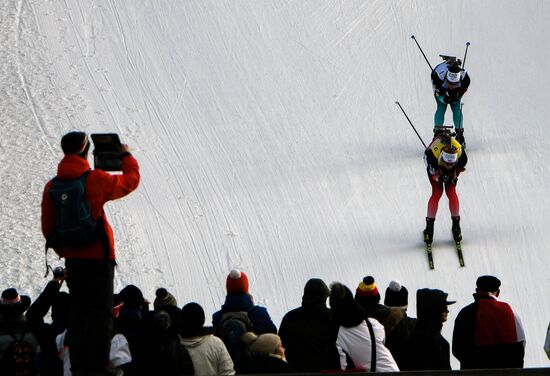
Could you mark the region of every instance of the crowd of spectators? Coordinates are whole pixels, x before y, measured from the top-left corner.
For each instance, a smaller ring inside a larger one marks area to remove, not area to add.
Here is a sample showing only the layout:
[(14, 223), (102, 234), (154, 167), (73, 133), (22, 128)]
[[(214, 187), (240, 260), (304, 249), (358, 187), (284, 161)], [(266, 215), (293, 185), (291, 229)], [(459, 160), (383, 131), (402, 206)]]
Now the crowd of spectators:
[(72, 350), (68, 340), (72, 334), (68, 326), (71, 296), (61, 288), (69, 275), (57, 273), (34, 301), (11, 287), (3, 291), (0, 302), (0, 362), (4, 375), (100, 375), (219, 375), (277, 373), (312, 373), (349, 371), (392, 372), (410, 370), (451, 370), (450, 352), (459, 360), (461, 369), (506, 368), (523, 368), (525, 337), (521, 322), (511, 306), (499, 299), (501, 281), (495, 276), (482, 276), (477, 279), (473, 302), (459, 311), (455, 321), (451, 345), (441, 334), (450, 306), (457, 302), (448, 299), (448, 294), (438, 289), (421, 288), (416, 291), (417, 318), (408, 317), (408, 289), (396, 279), (388, 284), (383, 302), (374, 278), (368, 275), (360, 281), (354, 292), (347, 286), (336, 281), (328, 286), (322, 279), (312, 278), (304, 286), (301, 305), (285, 314), (278, 329), (273, 322), (267, 308), (255, 304), (249, 290), (248, 276), (243, 271), (231, 270), (226, 279), (226, 300), (212, 316), (211, 326), (207, 325), (205, 312), (198, 302), (189, 302), (179, 307), (176, 297), (164, 288), (157, 288), (152, 306), (137, 286), (129, 285), (116, 293), (113, 314), (114, 325), (110, 338), (109, 371), (105, 373), (84, 373), (71, 371)]

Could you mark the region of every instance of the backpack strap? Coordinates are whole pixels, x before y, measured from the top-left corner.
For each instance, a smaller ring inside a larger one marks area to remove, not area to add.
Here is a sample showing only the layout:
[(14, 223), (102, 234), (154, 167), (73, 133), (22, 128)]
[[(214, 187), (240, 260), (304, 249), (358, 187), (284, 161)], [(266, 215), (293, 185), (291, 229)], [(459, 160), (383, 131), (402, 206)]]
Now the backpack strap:
[(368, 318), (366, 320), (370, 336), (371, 344), (371, 367), (370, 372), (376, 372), (376, 343), (374, 334), (374, 330)]
[(22, 333), (22, 334), (21, 338), (18, 339), (16, 335), (14, 334), (16, 333), (9, 333), (9, 334), (15, 342), (20, 341), (24, 338), (25, 334), (26, 333)]

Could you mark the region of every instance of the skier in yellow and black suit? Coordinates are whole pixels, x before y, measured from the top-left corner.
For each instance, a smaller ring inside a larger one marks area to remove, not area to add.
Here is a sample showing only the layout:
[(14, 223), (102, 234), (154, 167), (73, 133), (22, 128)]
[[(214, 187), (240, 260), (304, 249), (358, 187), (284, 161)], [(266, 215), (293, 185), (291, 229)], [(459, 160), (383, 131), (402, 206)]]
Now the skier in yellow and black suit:
[(433, 229), (439, 201), (444, 190), (449, 200), (449, 207), (453, 224), (452, 227), (453, 236), (455, 241), (461, 241), (462, 238), (460, 226), (459, 200), (456, 189), (459, 174), (465, 170), (465, 166), (467, 162), (467, 156), (460, 143), (455, 139), (453, 134), (448, 130), (437, 128), (435, 132), (435, 137), (426, 150), (424, 158), (430, 183), (432, 187), (432, 193), (428, 203), (426, 222), (426, 228), (424, 231), (424, 240), (427, 244), (431, 244), (433, 240)]

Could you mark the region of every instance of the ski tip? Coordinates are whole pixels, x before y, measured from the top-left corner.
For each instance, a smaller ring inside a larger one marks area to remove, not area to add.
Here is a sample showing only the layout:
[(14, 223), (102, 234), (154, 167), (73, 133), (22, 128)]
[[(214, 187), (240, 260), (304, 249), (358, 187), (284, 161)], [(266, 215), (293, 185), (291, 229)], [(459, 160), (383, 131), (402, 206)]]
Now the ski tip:
[(396, 100), (395, 103), (397, 105), (401, 104), (399, 102), (399, 101)]

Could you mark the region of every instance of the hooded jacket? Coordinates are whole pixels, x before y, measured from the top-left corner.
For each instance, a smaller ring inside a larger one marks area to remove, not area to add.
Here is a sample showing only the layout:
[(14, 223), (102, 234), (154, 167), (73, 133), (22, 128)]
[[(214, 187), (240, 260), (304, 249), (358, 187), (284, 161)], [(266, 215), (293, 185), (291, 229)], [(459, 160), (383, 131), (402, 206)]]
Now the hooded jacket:
[[(116, 260), (113, 232), (104, 212), (103, 207), (105, 203), (125, 196), (137, 188), (140, 180), (139, 167), (136, 159), (128, 153), (122, 157), (122, 175), (113, 175), (101, 170), (92, 170), (86, 179), (85, 196), (91, 207), (91, 216), (95, 219), (100, 219), (107, 238), (109, 249), (106, 254), (101, 238), (93, 243), (79, 247), (66, 247), (53, 249), (59, 256), (68, 259), (82, 259), (103, 260), (106, 256), (110, 260)], [(76, 179), (90, 169), (90, 163), (77, 155), (66, 155), (58, 165), (57, 177), (62, 180)], [(43, 194), (41, 207), (42, 211), (41, 218), (42, 232), (47, 240), (54, 231), (54, 209), (48, 192), (52, 184), (51, 179), (46, 185)]]
[(418, 317), (417, 322), (409, 343), (409, 354), (408, 365), (410, 370), (451, 370), (450, 359), (450, 346), (448, 342), (441, 334), (443, 324), (442, 319), (442, 315), (448, 304), (452, 304), (455, 302), (446, 302), (447, 294), (439, 290), (423, 289), (417, 291), (417, 313)]
[(187, 349), (192, 360), (196, 376), (205, 375), (203, 376), (216, 375), (234, 375), (235, 373), (233, 366), (233, 362), (224, 344), (221, 339), (205, 332), (204, 335), (199, 335), (192, 337), (182, 337), (181, 342)]

